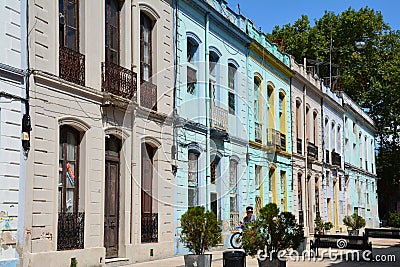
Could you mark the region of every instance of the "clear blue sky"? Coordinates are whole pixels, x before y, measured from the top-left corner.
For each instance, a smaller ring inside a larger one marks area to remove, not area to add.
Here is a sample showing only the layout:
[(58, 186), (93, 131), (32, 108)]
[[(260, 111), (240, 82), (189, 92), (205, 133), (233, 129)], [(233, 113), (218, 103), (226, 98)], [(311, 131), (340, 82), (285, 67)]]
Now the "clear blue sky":
[(326, 10), (331, 11), (337, 14), (351, 7), (357, 10), (366, 6), (382, 13), (385, 22), (389, 24), (392, 29), (400, 30), (400, 0), (228, 0), (228, 4), (234, 11), (238, 11), (237, 5), (240, 4), (241, 14), (249, 18), (255, 23), (257, 27), (261, 27), (263, 32), (271, 32), (275, 25), (282, 25), (295, 22), (303, 14), (307, 15), (312, 25), (314, 25), (314, 20), (321, 18)]

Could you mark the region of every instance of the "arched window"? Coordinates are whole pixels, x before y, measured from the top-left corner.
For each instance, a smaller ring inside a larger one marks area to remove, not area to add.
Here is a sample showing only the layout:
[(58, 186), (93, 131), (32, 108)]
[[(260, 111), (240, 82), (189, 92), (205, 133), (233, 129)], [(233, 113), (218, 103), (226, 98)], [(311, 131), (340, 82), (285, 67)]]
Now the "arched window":
[(236, 88), (236, 80), (237, 68), (233, 63), (229, 63), (228, 66), (228, 89), (229, 87), (228, 95), (228, 99), (229, 113), (234, 115), (235, 114), (236, 106), (235, 100)]
[(259, 97), (260, 99), (261, 89), (261, 80), (259, 77), (255, 76), (254, 77), (254, 118), (256, 122), (259, 122), (261, 119), (259, 106), (260, 104)]
[(194, 95), (197, 83), (197, 74), (198, 68), (196, 63), (197, 61), (199, 45), (194, 38), (188, 37), (186, 41), (187, 51), (187, 92)]
[(209, 58), (209, 63), (210, 83), (210, 90), (212, 94), (211, 96), (213, 100), (214, 104), (218, 105), (219, 107), (219, 102), (221, 101), (220, 90), (219, 67), (218, 63), (220, 58), (218, 54), (214, 51), (210, 51)]
[(275, 129), (276, 120), (275, 115), (275, 92), (274, 87), (270, 84), (268, 84), (267, 88), (268, 106), (268, 128), (273, 129)]
[(188, 157), (188, 207), (193, 207), (198, 205), (198, 164), (199, 154), (197, 151), (193, 150), (189, 150)]
[(315, 146), (318, 146), (318, 114), (315, 110), (313, 113), (313, 142)]
[(120, 57), (120, 6), (119, 1), (115, 0), (106, 0), (105, 10), (106, 18), (105, 22), (106, 34), (105, 38), (106, 48), (106, 61), (119, 65)]
[(153, 47), (152, 38), (154, 23), (152, 19), (144, 12), (140, 12), (140, 45), (141, 79), (143, 81), (147, 81), (151, 78), (153, 69), (152, 70), (153, 60), (152, 49)]
[(64, 212), (77, 213), (79, 209), (79, 155), (80, 135), (79, 131), (70, 126), (64, 125), (60, 127), (59, 158), (59, 172), (58, 195), (58, 212)]
[(307, 103), (306, 108), (306, 116), (305, 114), (306, 118), (305, 117), (306, 121), (306, 140), (307, 142), (311, 142), (310, 137), (311, 122), (310, 121), (310, 108)]
[(157, 192), (154, 191), (154, 173), (155, 167), (154, 165), (157, 148), (148, 143), (142, 143), (141, 152), (141, 166), (142, 170), (141, 177), (141, 242), (143, 243), (154, 242), (158, 242), (158, 218), (157, 207), (155, 203)]

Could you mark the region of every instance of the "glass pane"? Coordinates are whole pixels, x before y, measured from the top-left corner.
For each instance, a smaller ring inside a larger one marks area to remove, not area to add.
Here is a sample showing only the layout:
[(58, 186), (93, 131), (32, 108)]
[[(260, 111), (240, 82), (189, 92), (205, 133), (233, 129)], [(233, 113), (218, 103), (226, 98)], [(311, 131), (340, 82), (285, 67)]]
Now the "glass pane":
[(66, 203), (65, 208), (66, 206), (66, 212), (73, 212), (74, 198), (74, 189), (70, 189), (72, 188), (66, 190)]
[(76, 179), (75, 170), (75, 163), (71, 162), (69, 162), (68, 164), (67, 162), (66, 170), (67, 182), (66, 187), (69, 188), (74, 188), (75, 186)]
[(77, 26), (77, 10), (76, 3), (74, 3), (68, 2), (67, 7), (67, 22), (68, 26), (70, 26), (76, 28)]
[(150, 54), (151, 49), (150, 44), (145, 42), (143, 46), (144, 49), (143, 54), (143, 62), (149, 64), (150, 64), (151, 55)]
[(76, 29), (69, 27), (67, 27), (67, 35), (66, 39), (67, 43), (67, 47), (71, 49), (72, 50), (77, 51), (77, 34)]
[(117, 52), (113, 50), (109, 50), (109, 58), (110, 62), (115, 63), (113, 64), (118, 64), (118, 54)]
[(143, 80), (148, 81), (149, 79), (149, 72), (150, 74), (149, 70), (149, 66), (145, 64), (144, 63), (142, 68), (143, 72), (143, 75), (142, 73), (143, 77)]
[(110, 27), (110, 48), (117, 51), (118, 49), (118, 29), (114, 27)]
[(110, 24), (113, 26), (117, 27), (118, 23), (118, 6), (117, 1), (113, 0), (111, 0), (110, 11)]

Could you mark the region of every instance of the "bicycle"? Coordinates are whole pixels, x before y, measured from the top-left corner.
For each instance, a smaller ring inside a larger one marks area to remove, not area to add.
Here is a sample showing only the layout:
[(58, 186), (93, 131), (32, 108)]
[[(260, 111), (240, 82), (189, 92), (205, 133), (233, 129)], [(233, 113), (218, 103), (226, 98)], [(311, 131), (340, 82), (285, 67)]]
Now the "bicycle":
[(236, 228), (240, 230), (232, 234), (231, 239), (230, 237), (230, 242), (231, 246), (235, 249), (240, 249), (242, 246), (242, 242), (243, 230), (244, 226), (242, 225), (236, 226)]

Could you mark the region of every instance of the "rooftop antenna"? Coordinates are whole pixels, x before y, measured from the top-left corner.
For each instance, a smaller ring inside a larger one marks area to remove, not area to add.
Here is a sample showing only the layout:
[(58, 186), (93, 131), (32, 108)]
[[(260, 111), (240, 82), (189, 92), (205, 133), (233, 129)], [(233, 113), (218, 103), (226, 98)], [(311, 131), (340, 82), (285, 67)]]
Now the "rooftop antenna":
[(238, 14), (241, 15), (240, 4), (238, 2), (237, 6), (238, 10)]

